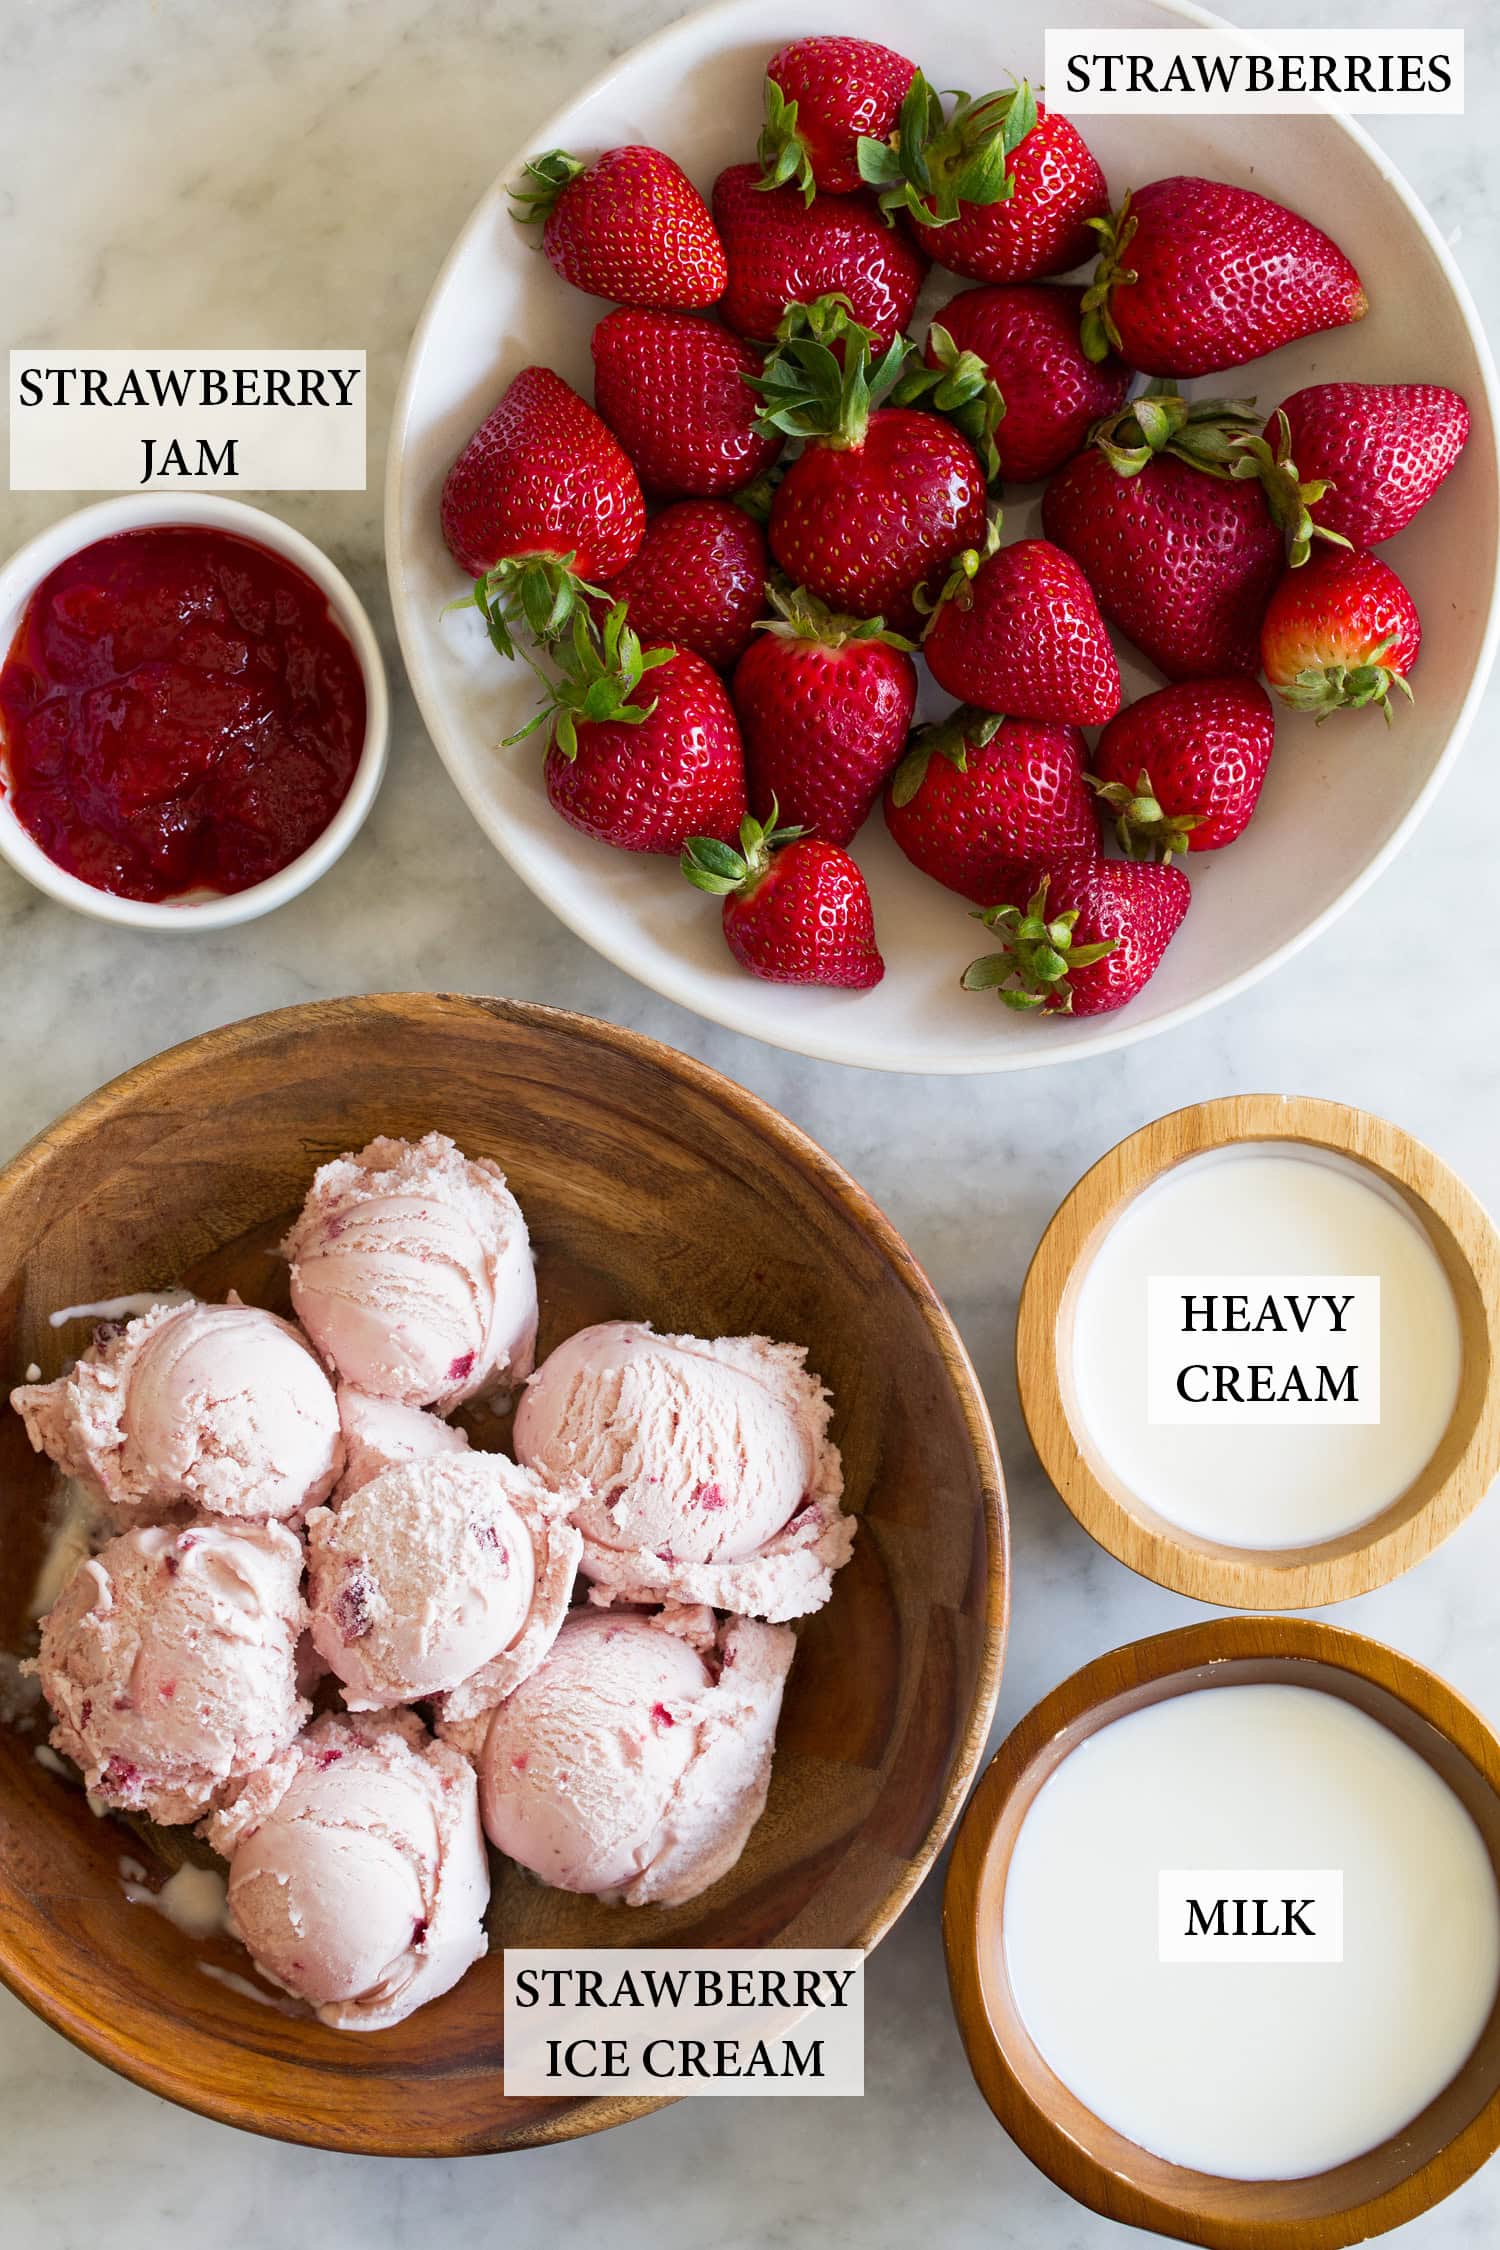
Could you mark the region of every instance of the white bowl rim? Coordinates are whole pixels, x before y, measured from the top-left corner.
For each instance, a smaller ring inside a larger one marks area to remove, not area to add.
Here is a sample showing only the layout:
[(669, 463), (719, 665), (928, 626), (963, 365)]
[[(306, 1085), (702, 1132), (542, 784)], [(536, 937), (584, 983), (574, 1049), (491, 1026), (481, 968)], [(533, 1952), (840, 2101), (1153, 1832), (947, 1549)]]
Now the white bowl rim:
[[(1500, 636), (1500, 578), (1497, 571), (1472, 680), (1441, 752), (1404, 817), (1342, 893), (1304, 927), (1266, 949), (1223, 983), (1150, 1019), (1132, 1023), (1129, 1008), (1106, 1031), (1058, 1027), (1059, 1037), (1045, 1052), (1007, 1050), (1003, 1044), (977, 1041), (971, 1052), (924, 1058), (920, 1064), (894, 1065), (879, 1046), (831, 1055), (815, 1034), (773, 1014), (765, 1023), (736, 984), (705, 993), (688, 966), (628, 964), (602, 946), (588, 914), (587, 898), (543, 897), (542, 902), (577, 936), (648, 988), (700, 1017), (776, 1048), (853, 1067), (924, 1075), (981, 1076), (1104, 1055), (1187, 1023), (1248, 990), (1319, 938), (1391, 864), (1424, 817), (1461, 751), (1487, 684)], [(419, 712), (450, 779), (488, 839), (535, 896), (530, 872), (508, 840), (507, 825), (448, 745), (449, 724), (416, 625), (400, 565), (405, 463), (404, 442), (436, 303), (504, 185), (536, 150), (559, 145), (564, 115), (606, 89), (614, 78), (680, 37), (686, 29), (740, 13), (744, 0), (709, 0), (709, 4), (667, 24), (610, 62), (546, 119), (497, 171), (473, 206), (434, 279), (414, 328), (390, 422), (385, 483), (385, 562), (398, 640)], [(1492, 423), (1500, 433), (1500, 379), (1478, 307), (1446, 243), (1405, 177), (1357, 119), (1329, 107), (1327, 116), (1356, 145), (1400, 202), (1434, 257), (1468, 330)], [(1154, 0), (1189, 26), (1232, 29), (1224, 18), (1188, 0)]]
[(104, 891), (58, 867), (23, 828), (4, 792), (0, 790), (0, 853), (19, 874), (57, 902), (102, 921), (153, 931), (203, 931), (245, 922), (270, 912), (305, 891), (334, 864), (362, 826), (383, 777), (389, 739), (389, 696), (384, 660), (368, 613), (343, 573), (311, 539), (269, 511), (223, 493), (169, 495), (153, 492), (106, 498), (63, 516), (10, 555), (0, 567), (0, 618), (15, 605), (18, 616), (41, 581), (64, 560), (94, 542), (132, 529), (195, 523), (235, 533), (293, 563), (318, 587), (353, 645), (363, 675), (366, 698), (365, 738), (350, 787), (331, 820), (304, 852), (272, 876), (240, 891), (176, 903), (135, 900)]

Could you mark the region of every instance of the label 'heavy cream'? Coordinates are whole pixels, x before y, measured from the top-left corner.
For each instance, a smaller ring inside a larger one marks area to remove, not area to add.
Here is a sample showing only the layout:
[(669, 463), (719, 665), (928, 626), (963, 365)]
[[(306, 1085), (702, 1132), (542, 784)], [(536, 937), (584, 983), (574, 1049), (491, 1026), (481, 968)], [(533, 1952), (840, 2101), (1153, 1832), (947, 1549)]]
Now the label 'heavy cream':
[(1312, 1149), (1257, 1142), (1201, 1157), (1167, 1173), (1126, 1208), (1107, 1232), (1081, 1282), (1072, 1331), (1072, 1372), (1080, 1418), (1109, 1466), (1157, 1515), (1200, 1537), (1247, 1549), (1310, 1545), (1340, 1537), (1377, 1515), (1404, 1491), (1436, 1452), (1458, 1399), (1462, 1339), (1453, 1293), (1431, 1240), (1397, 1195), (1365, 1167)]

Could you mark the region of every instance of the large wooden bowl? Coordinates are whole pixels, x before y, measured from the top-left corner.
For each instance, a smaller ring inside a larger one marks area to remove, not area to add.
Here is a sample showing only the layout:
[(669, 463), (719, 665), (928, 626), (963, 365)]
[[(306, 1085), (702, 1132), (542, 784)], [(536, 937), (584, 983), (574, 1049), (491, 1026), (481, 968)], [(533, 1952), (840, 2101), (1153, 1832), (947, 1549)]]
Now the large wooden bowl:
[[(653, 2102), (508, 2097), (503, 2079), (502, 1944), (874, 1945), (914, 1894), (955, 1817), (984, 1745), (998, 1687), (1008, 1588), (1003, 1482), (988, 1414), (960, 1338), (911, 1254), (862, 1191), (813, 1143), (735, 1084), (651, 1041), (578, 1017), (494, 999), (393, 995), (307, 1005), (191, 1040), (108, 1085), (35, 1140), (0, 1177), (0, 1374), (57, 1373), (71, 1348), (47, 1323), (53, 1308), (175, 1281), (285, 1309), (286, 1275), (273, 1250), (318, 1163), (375, 1135), (440, 1130), (503, 1165), (527, 1214), (539, 1260), (544, 1350), (586, 1320), (639, 1314), (674, 1332), (757, 1332), (803, 1342), (837, 1399), (834, 1425), (862, 1535), (826, 1609), (801, 1625), (767, 1811), (734, 1872), (688, 1907), (629, 1911), (539, 1887), (496, 1861), (491, 1953), (454, 1991), (394, 2030), (356, 2038), (283, 2014), (201, 1972), (249, 1966), (229, 1938), (197, 1942), (123, 1895), (121, 1854), (165, 1866), (184, 1839), (90, 1814), (81, 1792), (33, 1757), (39, 1736), (0, 1729), (0, 1973), (18, 1995), (83, 2048), (156, 2092), (235, 2125), (336, 2149), (406, 2154), (492, 2151), (573, 2136), (645, 2113)], [(49, 1469), (30, 1454), (17, 1416), (0, 1412), (0, 1649), (35, 1645), (25, 1611), (47, 1536)]]

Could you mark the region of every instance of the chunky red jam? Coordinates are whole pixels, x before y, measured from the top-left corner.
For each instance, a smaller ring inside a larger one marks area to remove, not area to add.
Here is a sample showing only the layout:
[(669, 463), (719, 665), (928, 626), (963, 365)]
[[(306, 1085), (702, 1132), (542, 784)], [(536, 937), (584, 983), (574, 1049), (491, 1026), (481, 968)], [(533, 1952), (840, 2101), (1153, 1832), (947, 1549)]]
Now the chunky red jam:
[(160, 901), (195, 891), (234, 893), (268, 878), (303, 853), (327, 826), (351, 785), (365, 739), (366, 699), (359, 658), (321, 591), (298, 568), (253, 542), (216, 529), (183, 526), (143, 528), (100, 541), (67, 559), (36, 589), (0, 673), (0, 731), (6, 792), (22, 825), (57, 865), (96, 888), (139, 900)]

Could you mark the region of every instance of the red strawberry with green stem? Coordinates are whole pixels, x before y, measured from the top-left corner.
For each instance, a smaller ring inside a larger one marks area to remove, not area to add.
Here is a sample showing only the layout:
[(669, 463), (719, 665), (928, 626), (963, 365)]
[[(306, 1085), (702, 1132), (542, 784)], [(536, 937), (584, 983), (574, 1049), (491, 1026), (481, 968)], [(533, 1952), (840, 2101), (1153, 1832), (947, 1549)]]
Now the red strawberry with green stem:
[(1255, 810), (1274, 744), (1274, 717), (1270, 700), (1259, 683), (1244, 676), (1170, 684), (1122, 710), (1103, 731), (1094, 753), (1094, 788), (1115, 817), (1117, 837), (1128, 858), (1168, 860), (1174, 853), (1215, 851), (1239, 837)]
[(664, 644), (689, 649), (723, 672), (732, 668), (750, 645), (756, 623), (764, 613), (770, 559), (763, 530), (741, 506), (725, 501), (708, 499), (679, 501), (651, 519), (636, 555), (605, 589), (610, 601), (625, 600), (631, 627), (645, 644)]
[(1117, 662), (1087, 577), (1071, 557), (1045, 539), (1026, 539), (997, 548), (998, 522), (986, 551), (970, 550), (960, 557), (927, 627), (922, 648), (935, 681), (965, 703), (1011, 716), (1082, 726), (1104, 724), (1120, 708), (1121, 684)]
[(1083, 354), (1079, 328), (1082, 289), (1059, 283), (976, 288), (957, 295), (935, 313), (926, 351), (930, 364), (938, 366), (944, 337), (954, 351), (973, 353), (1005, 401), (1004, 422), (997, 434), (1000, 471), (1007, 484), (1038, 481), (1052, 474), (1084, 444), (1093, 425), (1121, 408), (1131, 381), (1130, 371), (1112, 357), (1097, 365)]
[(675, 854), (696, 834), (732, 838), (746, 812), (743, 757), (737, 721), (722, 682), (706, 661), (684, 648), (644, 648), (628, 624), (625, 603), (617, 603), (597, 631), (583, 608), (576, 609), (570, 639), (555, 651), (561, 678), (549, 686), (547, 704), (509, 743), (517, 742), (545, 723), (551, 730), (544, 771), (547, 797), (564, 819), (583, 832), (622, 850)]
[(888, 212), (905, 214), (929, 256), (952, 272), (990, 283), (1019, 282), (1066, 271), (1080, 263), (1096, 247), (1090, 223), (1109, 211), (1108, 190), (1103, 171), (1070, 121), (1036, 101), (1026, 81), (976, 100), (956, 93), (951, 113), (919, 72), (903, 103), (896, 131), (886, 142), (869, 139), (860, 145), (861, 170)]
[(1043, 495), (1042, 520), (1046, 535), (1081, 565), (1105, 613), (1171, 680), (1258, 671), (1260, 619), (1283, 568), (1283, 538), (1259, 478), (1236, 479), (1237, 437), (1259, 430), (1259, 418), (1248, 404), (1147, 394), (1103, 426), (1095, 441), (1054, 476)]
[(1284, 576), (1266, 611), (1260, 642), (1266, 678), (1289, 708), (1313, 714), (1320, 722), (1339, 709), (1377, 705), (1390, 722), (1389, 692), (1396, 687), (1411, 700), (1408, 678), (1422, 644), (1420, 618), (1409, 592), (1395, 572), (1374, 554), (1326, 546), (1316, 551), (1304, 569)]
[(984, 533), (986, 475), (971, 440), (941, 414), (885, 401), (942, 397), (986, 447), (1002, 406), (976, 363), (937, 372), (909, 364), (909, 348), (898, 339), (871, 364), (872, 338), (834, 297), (788, 313), (781, 340), (752, 388), (762, 400), (762, 428), (803, 440), (803, 451), (787, 470), (774, 495), (769, 525), (771, 553), (789, 578), (841, 612), (885, 618), (903, 632), (916, 624), (915, 591)]
[(1251, 190), (1197, 177), (1176, 175), (1128, 194), (1117, 215), (1094, 222), (1104, 250), (1085, 299), (1084, 347), (1092, 358), (1102, 358), (1109, 349), (1142, 372), (1181, 379), (1231, 369), (1304, 337), (1358, 320), (1367, 311), (1367, 298), (1355, 268), (1330, 238), (1295, 212)]
[(704, 201), (679, 165), (659, 150), (639, 145), (611, 149), (587, 164), (556, 148), (528, 164), (512, 200), (521, 223), (543, 223), (542, 249), (556, 271), (579, 290), (626, 305), (659, 308), (695, 308), (713, 304), (726, 288), (727, 267), (723, 248)]
[(840, 846), (779, 826), (774, 802), (765, 823), (747, 815), (740, 825), (738, 850), (713, 837), (697, 836), (683, 849), (682, 872), (698, 888), (723, 899), (723, 929), (730, 949), (746, 970), (769, 981), (868, 990), (884, 975), (868, 891), (858, 865)]
[(764, 190), (757, 165), (739, 165), (722, 172), (713, 191), (713, 210), (728, 260), (729, 281), (720, 309), (727, 324), (742, 336), (767, 342), (775, 338), (787, 308), (836, 293), (847, 299), (853, 318), (872, 331), (883, 349), (908, 326), (926, 268), (926, 257), (900, 232), (889, 225), (869, 193), (817, 197), (808, 205), (794, 186)]
[(554, 372), (530, 366), (517, 376), (454, 463), (444, 484), (440, 511), (445, 540), (461, 567), (476, 580), (475, 599), (502, 654), (515, 654), (510, 629), (523, 619), (539, 638), (553, 637), (570, 622), (580, 582), (595, 581), (624, 567), (639, 545), (646, 517), (638, 476), (615, 438), (592, 409)]
[(785, 820), (834, 844), (847, 845), (871, 811), (883, 784), (905, 749), (918, 684), (907, 642), (887, 632), (880, 620), (837, 616), (804, 590), (779, 588), (772, 591), (773, 617), (760, 629), (735, 671), (731, 691), (743, 734), (750, 801), (778, 801)]
[(867, 40), (835, 36), (813, 36), (789, 42), (768, 63), (765, 87), (765, 121), (758, 148), (764, 186), (794, 185), (810, 204), (815, 191), (834, 195), (860, 192), (862, 186), (857, 145), (863, 136), (882, 140), (895, 129), (903, 100), (916, 74), (914, 65), (889, 48)]
[(631, 458), (644, 489), (658, 497), (711, 497), (734, 493), (766, 472), (782, 450), (781, 436), (757, 428), (757, 403), (746, 382), (763, 370), (765, 355), (712, 321), (685, 314), (626, 309), (607, 314), (593, 330), (592, 347), (597, 410)]
[(961, 980), (966, 991), (995, 991), (1007, 1006), (1018, 1011), (1091, 1015), (1114, 1011), (1138, 996), (1153, 976), (1191, 901), (1188, 879), (1175, 867), (1075, 855), (1021, 875), (1009, 900), (986, 909), (979, 918), (999, 942), (998, 950), (972, 962)]
[(1314, 385), (1292, 394), (1267, 420), (1262, 438), (1273, 443), (1279, 431), (1300, 472), (1324, 484), (1315, 504), (1317, 528), (1363, 549), (1378, 544), (1404, 530), (1454, 468), (1468, 436), (1469, 418), (1465, 400), (1455, 391), (1430, 384), (1373, 384), (1348, 382)]
[(888, 830), (908, 860), (944, 886), (983, 906), (1007, 898), (1018, 868), (1074, 852), (1095, 853), (1099, 847), (1097, 819), (1085, 776), (1085, 740), (1076, 727), (990, 715), (962, 706), (941, 723), (919, 731), (884, 794)]

